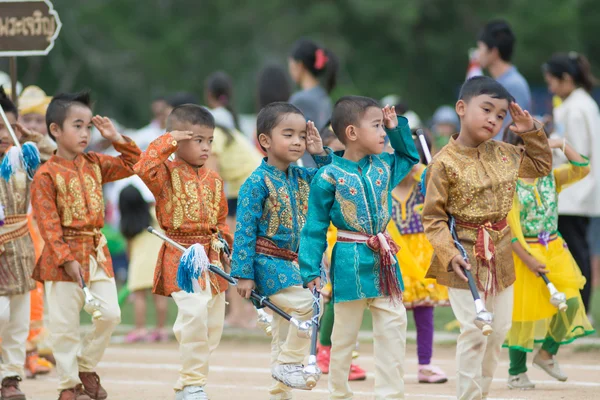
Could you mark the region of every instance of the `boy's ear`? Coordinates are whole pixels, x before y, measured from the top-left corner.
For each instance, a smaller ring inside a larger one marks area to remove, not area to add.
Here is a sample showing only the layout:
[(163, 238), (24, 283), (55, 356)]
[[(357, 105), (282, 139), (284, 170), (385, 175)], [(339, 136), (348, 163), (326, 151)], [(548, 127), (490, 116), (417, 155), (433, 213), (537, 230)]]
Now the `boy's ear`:
[(49, 127), (50, 129), (50, 133), (55, 137), (58, 135), (56, 134), (60, 132), (60, 128), (57, 123), (53, 123), (55, 122), (51, 123)]
[(357, 134), (356, 127), (352, 125), (348, 125), (345, 130), (346, 141), (348, 142), (352, 142), (357, 140)]
[(259, 144), (265, 149), (266, 149), (270, 148), (271, 142), (271, 138), (269, 135), (262, 133), (258, 136), (258, 138)]
[(459, 117), (464, 117), (467, 105), (465, 101), (461, 99), (461, 100), (458, 101), (455, 106), (455, 110)]

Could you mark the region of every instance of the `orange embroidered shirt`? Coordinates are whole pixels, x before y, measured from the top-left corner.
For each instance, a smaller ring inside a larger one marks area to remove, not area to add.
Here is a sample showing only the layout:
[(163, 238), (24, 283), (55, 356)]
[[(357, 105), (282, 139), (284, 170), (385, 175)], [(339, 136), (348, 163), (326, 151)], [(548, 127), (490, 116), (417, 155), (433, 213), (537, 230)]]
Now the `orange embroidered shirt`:
[(37, 172), (32, 183), (32, 207), (44, 244), (44, 248), (33, 272), (33, 278), (39, 281), (72, 281), (62, 267), (65, 263), (75, 260), (81, 264), (86, 282), (89, 281), (89, 257), (93, 255), (109, 277), (113, 277), (112, 261), (103, 236), (99, 231), (104, 225), (104, 202), (102, 184), (125, 178), (133, 174), (133, 166), (139, 159), (141, 152), (135, 143), (126, 137), (126, 144), (114, 143), (114, 148), (122, 154), (119, 158), (92, 152), (79, 154), (73, 161), (53, 155)]
[[(155, 196), (157, 220), (168, 237), (186, 247), (196, 243), (202, 244), (211, 263), (221, 267), (221, 251), (217, 245), (219, 231), (228, 244), (232, 246), (232, 236), (226, 223), (228, 210), (222, 180), (217, 173), (205, 167), (195, 168), (181, 159), (169, 160), (170, 155), (176, 151), (178, 144), (168, 132), (152, 142), (134, 167), (134, 172), (138, 174)], [(181, 290), (176, 283), (177, 271), (182, 253), (174, 247), (164, 243), (160, 251), (155, 271), (153, 292), (165, 296)], [(216, 294), (227, 289), (227, 281), (210, 274), (212, 292)], [(200, 278), (199, 283), (203, 289), (206, 283)]]

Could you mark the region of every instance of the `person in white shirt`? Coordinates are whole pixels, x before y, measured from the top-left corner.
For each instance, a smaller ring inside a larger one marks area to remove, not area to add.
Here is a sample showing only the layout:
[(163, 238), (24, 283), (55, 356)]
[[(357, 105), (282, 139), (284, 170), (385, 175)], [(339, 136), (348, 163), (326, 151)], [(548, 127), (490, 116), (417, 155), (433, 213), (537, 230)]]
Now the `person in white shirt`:
[[(579, 153), (590, 160), (591, 172), (580, 184), (564, 189), (559, 196), (559, 217), (558, 228), (587, 281), (581, 293), (584, 304), (589, 314), (592, 279), (590, 246), (587, 239), (590, 222), (600, 228), (600, 114), (598, 106), (590, 94), (596, 81), (592, 74), (590, 65), (586, 57), (577, 53), (555, 53), (543, 66), (544, 75), (550, 92), (561, 98), (562, 103), (554, 109), (555, 134), (563, 138)], [(567, 162), (565, 158), (555, 152), (555, 164)]]

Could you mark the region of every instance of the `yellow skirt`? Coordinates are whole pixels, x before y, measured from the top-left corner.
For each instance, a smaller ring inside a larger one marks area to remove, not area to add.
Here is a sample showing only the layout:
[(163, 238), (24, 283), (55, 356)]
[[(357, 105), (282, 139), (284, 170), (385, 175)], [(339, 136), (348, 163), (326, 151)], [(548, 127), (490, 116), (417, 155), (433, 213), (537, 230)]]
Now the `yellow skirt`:
[(513, 253), (516, 276), (514, 287), (514, 299), (512, 327), (507, 336), (505, 347), (519, 349), (525, 351), (532, 351), (534, 343), (543, 341), (546, 336), (550, 335), (557, 343), (567, 344), (579, 337), (593, 333), (594, 331), (586, 315), (579, 291), (585, 285), (585, 279), (570, 252), (565, 246), (562, 238), (559, 236), (548, 244), (548, 250), (544, 245), (537, 243), (529, 243), (530, 246), (545, 255), (546, 261), (546, 268), (550, 271), (547, 275), (548, 279), (553, 283), (559, 292), (565, 293), (569, 307), (566, 312), (559, 312), (550, 302), (550, 294), (542, 278), (536, 276), (517, 255)]
[(403, 303), (407, 309), (422, 306), (448, 306), (449, 304), (447, 288), (436, 283), (435, 279), (426, 279), (425, 274), (430, 264), (433, 253), (433, 248), (427, 239), (424, 233), (404, 235), (394, 234), (398, 231), (389, 230), (394, 240), (400, 246), (400, 250), (397, 254), (405, 287), (403, 294)]
[(152, 289), (154, 282), (154, 275), (158, 257), (163, 241), (154, 235), (146, 231), (143, 231), (132, 239), (129, 243), (129, 259), (128, 280), (127, 284), (130, 291), (133, 292), (139, 290)]

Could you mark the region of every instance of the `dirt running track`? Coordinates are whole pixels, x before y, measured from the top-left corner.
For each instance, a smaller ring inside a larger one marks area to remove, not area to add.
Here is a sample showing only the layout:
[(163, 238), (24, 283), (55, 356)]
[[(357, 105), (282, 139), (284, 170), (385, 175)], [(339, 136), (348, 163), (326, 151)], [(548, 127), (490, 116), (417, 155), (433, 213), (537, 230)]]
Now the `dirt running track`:
[[(108, 349), (98, 371), (109, 394), (109, 400), (174, 400), (174, 393), (171, 388), (177, 377), (179, 355), (175, 343), (163, 344), (113, 345)], [(271, 383), (269, 369), (269, 344), (228, 340), (222, 343), (213, 356), (207, 389), (211, 400), (261, 400), (268, 399), (267, 387)], [(530, 368), (529, 377), (538, 385), (534, 391), (510, 391), (506, 386), (508, 356), (505, 350), (492, 389), (489, 399), (541, 399), (545, 400), (562, 399), (591, 400), (600, 399), (600, 355), (599, 351), (588, 353), (574, 353), (566, 346), (559, 354), (562, 368), (570, 376), (566, 384), (555, 381), (536, 368)], [(446, 346), (434, 348), (434, 360), (449, 374), (450, 382), (440, 385), (425, 385), (417, 383), (417, 365), (415, 345), (407, 345), (406, 381), (406, 399), (455, 399), (455, 384), (454, 349)], [(29, 400), (57, 400), (56, 384), (57, 378), (54, 374), (23, 382), (21, 387), (26, 391)], [(315, 389), (310, 392), (295, 391), (294, 400), (328, 399), (327, 378), (325, 374)], [(355, 400), (373, 399), (374, 383), (372, 373), (366, 381), (352, 383)], [(372, 345), (362, 344), (361, 348), (360, 365), (373, 373)]]

